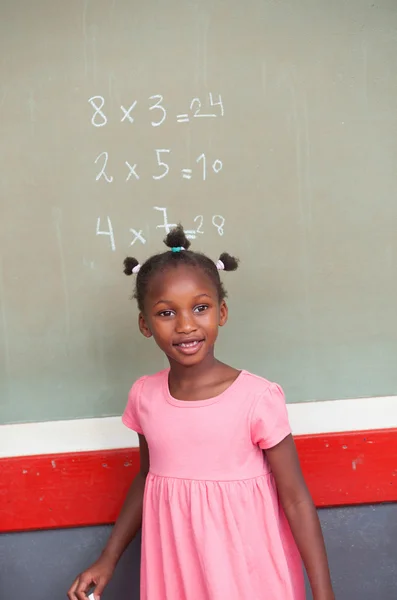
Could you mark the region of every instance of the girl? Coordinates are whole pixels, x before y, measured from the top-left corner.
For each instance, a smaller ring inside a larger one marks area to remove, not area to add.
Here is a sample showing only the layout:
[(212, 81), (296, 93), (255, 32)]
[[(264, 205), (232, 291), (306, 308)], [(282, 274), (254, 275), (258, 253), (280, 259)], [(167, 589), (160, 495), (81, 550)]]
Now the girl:
[(303, 479), (289, 425), (284, 395), (279, 386), (244, 370), (240, 371), (218, 361), (213, 353), (219, 327), (226, 324), (228, 313), (225, 290), (219, 276), (219, 270), (231, 271), (237, 269), (237, 260), (224, 253), (216, 264), (206, 256), (189, 250), (190, 243), (179, 225), (164, 241), (171, 250), (151, 257), (141, 266), (132, 257), (125, 260), (125, 274), (137, 274), (135, 295), (140, 310), (139, 329), (146, 338), (152, 337), (168, 359), (170, 368), (154, 375), (141, 377), (132, 387), (123, 417), (124, 424), (139, 434), (141, 465), (140, 472), (133, 482), (107, 545), (98, 561), (76, 579), (68, 593), (69, 600), (86, 600), (90, 587), (95, 586), (95, 599), (99, 599), (123, 552), (140, 528), (143, 513), (141, 576), (141, 600), (303, 600), (305, 596), (301, 557), (308, 573), (314, 600), (334, 600), (323, 539), (316, 511)]

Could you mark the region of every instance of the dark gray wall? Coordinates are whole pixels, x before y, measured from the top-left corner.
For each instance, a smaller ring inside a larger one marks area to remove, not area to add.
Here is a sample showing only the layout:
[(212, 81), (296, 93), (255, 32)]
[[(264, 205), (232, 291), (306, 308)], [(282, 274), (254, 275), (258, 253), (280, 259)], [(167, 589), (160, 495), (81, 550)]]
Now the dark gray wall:
[[(319, 512), (326, 540), (335, 588), (337, 600), (397, 600), (397, 504), (323, 510)], [(0, 599), (55, 600), (65, 599), (66, 591), (75, 575), (93, 561), (105, 543), (110, 531), (110, 527), (97, 527), (28, 533), (0, 535)], [(103, 596), (103, 600), (139, 600), (139, 540), (135, 540), (123, 558), (112, 582)]]

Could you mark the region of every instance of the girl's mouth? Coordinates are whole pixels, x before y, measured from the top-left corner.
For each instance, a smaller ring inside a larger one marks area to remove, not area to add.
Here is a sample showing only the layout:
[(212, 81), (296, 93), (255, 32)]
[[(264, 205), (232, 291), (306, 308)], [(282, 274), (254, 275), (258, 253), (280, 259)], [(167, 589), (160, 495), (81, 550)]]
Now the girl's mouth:
[(199, 351), (202, 346), (204, 342), (204, 340), (191, 340), (193, 341), (188, 341), (179, 343), (174, 345), (178, 350), (180, 352), (184, 354), (190, 355), (194, 354)]

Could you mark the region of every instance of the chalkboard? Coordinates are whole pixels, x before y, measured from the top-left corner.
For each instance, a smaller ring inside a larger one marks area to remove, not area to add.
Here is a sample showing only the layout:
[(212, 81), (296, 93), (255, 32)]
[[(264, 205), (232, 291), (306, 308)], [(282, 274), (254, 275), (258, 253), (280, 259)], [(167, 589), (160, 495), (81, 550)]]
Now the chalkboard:
[(191, 236), (193, 245), (216, 259), (224, 249), (241, 257), (241, 270), (224, 276), (230, 295), (230, 321), (219, 342), (219, 356), (238, 367), (248, 369), (282, 383), (290, 402), (394, 394), (397, 388), (397, 33), (397, 4), (390, 0), (375, 2), (253, 0), (249, 2), (179, 1), (71, 0), (67, 2), (3, 0), (0, 7), (0, 149), (1, 154), (0, 359), (1, 423), (121, 414), (129, 387), (136, 377), (166, 365), (156, 348), (137, 333), (137, 310), (130, 300), (132, 280), (122, 275), (121, 262), (128, 253), (143, 259), (161, 248), (166, 226), (181, 221)]

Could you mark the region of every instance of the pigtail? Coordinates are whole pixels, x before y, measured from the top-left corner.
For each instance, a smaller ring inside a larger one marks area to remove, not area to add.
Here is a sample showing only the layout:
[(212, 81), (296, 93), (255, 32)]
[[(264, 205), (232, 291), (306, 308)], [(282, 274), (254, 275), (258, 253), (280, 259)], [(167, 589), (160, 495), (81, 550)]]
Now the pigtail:
[(134, 258), (130, 257), (126, 257), (124, 261), (124, 273), (128, 276), (133, 275), (131, 274), (136, 274), (139, 272), (140, 266), (139, 262)]
[(234, 271), (238, 268), (239, 260), (236, 258), (227, 253), (222, 253), (219, 258), (219, 259), (216, 264), (218, 270), (233, 271)]
[(219, 302), (223, 301), (227, 295), (226, 291), (219, 275), (219, 271), (234, 271), (238, 268), (239, 260), (227, 253), (222, 253), (216, 262), (204, 254), (193, 251), (188, 251), (191, 245), (181, 224), (180, 224), (166, 234), (164, 242), (169, 250), (154, 255), (149, 258), (141, 265), (136, 258), (128, 257), (124, 259), (124, 273), (128, 276), (136, 274), (134, 296), (137, 300), (140, 312), (144, 311), (144, 305), (145, 297), (149, 290), (151, 278), (157, 273), (163, 272), (170, 267), (176, 267), (180, 265), (201, 269), (211, 280), (217, 291)]
[(165, 245), (172, 250), (175, 249), (179, 249), (188, 250), (191, 245), (190, 241), (187, 238), (184, 231), (183, 226), (179, 224), (169, 232), (164, 240)]

